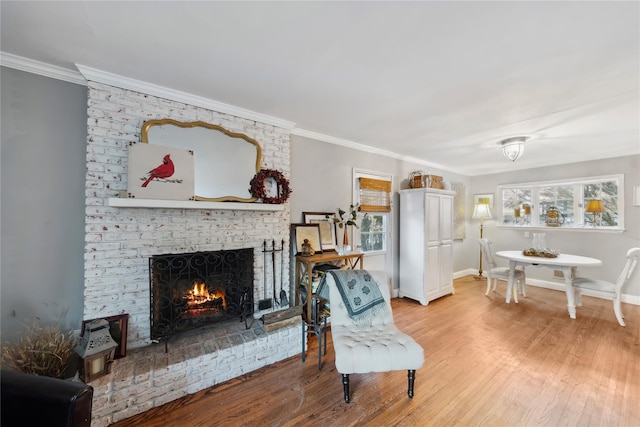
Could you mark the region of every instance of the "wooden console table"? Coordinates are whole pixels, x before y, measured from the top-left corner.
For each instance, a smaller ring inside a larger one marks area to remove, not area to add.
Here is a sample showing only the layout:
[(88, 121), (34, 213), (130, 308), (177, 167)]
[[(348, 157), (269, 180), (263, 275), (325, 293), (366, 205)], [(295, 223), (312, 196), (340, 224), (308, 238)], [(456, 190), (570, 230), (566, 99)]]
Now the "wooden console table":
[(312, 274), (313, 268), (316, 264), (325, 263), (336, 264), (341, 261), (351, 269), (355, 269), (358, 264), (361, 270), (363, 266), (364, 253), (351, 253), (340, 255), (336, 252), (331, 251), (309, 256), (296, 255), (295, 282), (296, 300), (296, 304), (301, 302), (300, 297), (301, 292), (300, 288), (305, 276), (308, 276), (307, 283), (305, 287), (306, 291), (306, 298), (303, 309), (303, 316), (308, 323), (312, 317)]

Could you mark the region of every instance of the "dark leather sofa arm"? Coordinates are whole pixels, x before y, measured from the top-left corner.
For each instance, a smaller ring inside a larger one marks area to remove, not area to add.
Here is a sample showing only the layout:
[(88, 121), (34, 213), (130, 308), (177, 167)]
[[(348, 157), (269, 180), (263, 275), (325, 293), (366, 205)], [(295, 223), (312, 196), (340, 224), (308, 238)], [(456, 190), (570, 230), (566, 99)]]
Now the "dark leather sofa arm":
[(83, 383), (64, 380), (48, 377), (32, 375), (3, 370), (0, 374), (1, 385), (0, 389), (1, 399), (1, 423), (2, 427), (25, 426), (74, 427), (90, 427), (92, 406), (93, 388)]

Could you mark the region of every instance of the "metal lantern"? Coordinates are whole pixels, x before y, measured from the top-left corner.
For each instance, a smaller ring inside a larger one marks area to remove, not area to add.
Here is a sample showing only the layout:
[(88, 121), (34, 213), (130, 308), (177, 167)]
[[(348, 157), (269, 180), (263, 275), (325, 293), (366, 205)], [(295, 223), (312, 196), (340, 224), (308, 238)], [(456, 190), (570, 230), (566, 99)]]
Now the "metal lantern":
[(110, 372), (115, 354), (115, 350), (118, 345), (112, 338), (109, 332), (109, 322), (104, 319), (100, 319), (87, 323), (76, 347), (75, 351), (82, 359), (80, 366), (80, 378), (85, 382), (89, 382), (106, 375)]

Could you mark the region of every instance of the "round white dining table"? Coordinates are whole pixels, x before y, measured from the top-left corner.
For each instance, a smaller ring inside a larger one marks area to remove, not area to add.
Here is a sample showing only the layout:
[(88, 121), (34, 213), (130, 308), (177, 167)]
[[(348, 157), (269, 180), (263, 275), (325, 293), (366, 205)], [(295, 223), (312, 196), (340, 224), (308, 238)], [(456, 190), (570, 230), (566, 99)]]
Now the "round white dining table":
[(506, 300), (509, 304), (513, 293), (515, 303), (518, 303), (517, 296), (517, 292), (514, 292), (514, 277), (515, 269), (519, 266), (525, 268), (528, 266), (539, 266), (562, 270), (565, 283), (565, 292), (567, 296), (567, 305), (570, 318), (576, 319), (575, 296), (572, 284), (573, 276), (573, 269), (586, 266), (598, 266), (602, 265), (602, 261), (598, 259), (583, 256), (567, 254), (559, 254), (556, 258), (552, 258), (529, 256), (525, 256), (521, 250), (497, 251), (495, 256), (509, 260), (509, 271)]

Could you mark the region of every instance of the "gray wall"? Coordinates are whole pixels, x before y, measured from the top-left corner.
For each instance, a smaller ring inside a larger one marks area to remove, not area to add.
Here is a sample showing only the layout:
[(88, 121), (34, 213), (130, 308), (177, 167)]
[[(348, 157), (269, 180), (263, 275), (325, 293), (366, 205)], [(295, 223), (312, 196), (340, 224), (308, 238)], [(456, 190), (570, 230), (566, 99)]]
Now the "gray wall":
[[(501, 184), (575, 178), (624, 173), (625, 185), (625, 231), (621, 233), (582, 230), (576, 231), (557, 229), (544, 229), (547, 246), (563, 252), (598, 258), (603, 261), (603, 266), (580, 269), (580, 275), (594, 277), (614, 282), (624, 265), (626, 251), (631, 248), (640, 246), (640, 207), (633, 206), (633, 186), (640, 186), (640, 155), (585, 162), (474, 177), (472, 185), (472, 193), (477, 194), (497, 192), (497, 185)], [(484, 236), (491, 239), (495, 250), (522, 249), (532, 246), (532, 238), (524, 239), (524, 230), (497, 228), (495, 220), (485, 221)], [(545, 268), (527, 268), (527, 279), (532, 278), (560, 282), (552, 277), (552, 271)], [(628, 295), (640, 297), (640, 272), (636, 272), (623, 292)], [(475, 239), (479, 238), (479, 221), (472, 221), (470, 229)]]
[(82, 321), (84, 280), (83, 275), (84, 239), (84, 224), (87, 115), (87, 88), (82, 86), (8, 68), (1, 67), (0, 84), (2, 88), (1, 107), (1, 225), (1, 272), (0, 279), (2, 341), (13, 340), (20, 331), (25, 320), (39, 319), (42, 324), (58, 324), (65, 330), (79, 329)]
[[(477, 271), (479, 266), (479, 222), (471, 218), (474, 194), (495, 193), (499, 184), (581, 177), (625, 173), (625, 231), (621, 233), (546, 229), (547, 245), (560, 251), (603, 259), (604, 266), (580, 270), (580, 273), (614, 282), (624, 263), (624, 255), (629, 248), (640, 246), (640, 208), (631, 206), (633, 185), (640, 185), (640, 156), (623, 157), (481, 176), (468, 177), (432, 168), (431, 173), (442, 175), (445, 181), (464, 183), (466, 191), (466, 239), (454, 242), (454, 272), (464, 273), (471, 269)], [(397, 288), (398, 264), (398, 189), (408, 188), (408, 177), (411, 172), (418, 169), (425, 170), (429, 168), (407, 162), (293, 135), (291, 139), (292, 161), (291, 181), (294, 191), (291, 198), (291, 211), (292, 221), (302, 221), (302, 211), (333, 211), (337, 206), (346, 207), (351, 203), (352, 187), (351, 182), (353, 168), (392, 174), (394, 178), (393, 239), (394, 283)], [(531, 246), (531, 237), (525, 240), (523, 230), (497, 228), (495, 220), (485, 222), (484, 236), (492, 239), (495, 250), (522, 249)], [(549, 269), (529, 268), (526, 276), (536, 279), (560, 283)], [(633, 296), (640, 296), (640, 273), (636, 273), (624, 293)]]
[[(82, 320), (83, 304), (84, 221), (87, 114), (86, 87), (47, 78), (3, 67), (1, 71), (1, 185), (1, 269), (0, 286), (2, 339), (11, 341), (20, 330), (23, 320), (38, 318), (45, 323), (59, 323), (63, 329), (79, 329)], [(622, 267), (624, 253), (629, 247), (640, 246), (640, 207), (632, 207), (632, 187), (640, 184), (640, 156), (625, 157), (477, 177), (468, 177), (432, 168), (431, 173), (442, 175), (446, 181), (463, 183), (466, 189), (466, 238), (454, 243), (454, 272), (478, 268), (478, 250), (479, 224), (470, 218), (473, 194), (495, 193), (497, 184), (621, 173), (625, 174), (625, 209), (626, 231), (622, 233), (575, 232), (552, 230), (547, 231), (547, 243), (558, 250), (596, 257), (604, 260), (604, 266), (590, 269), (590, 275), (613, 281)], [(429, 168), (407, 162), (293, 135), (291, 139), (292, 171), (291, 221), (300, 223), (303, 211), (332, 211), (338, 206), (348, 206), (351, 202), (353, 168), (391, 174), (394, 178), (393, 230), (398, 230), (398, 189), (408, 188), (408, 176), (413, 170)], [(532, 242), (524, 238), (521, 230), (498, 229), (490, 220), (486, 225), (486, 236), (492, 239), (497, 250), (527, 247)], [(551, 280), (551, 272), (544, 269), (530, 269), (528, 277)], [(636, 274), (626, 294), (640, 296), (640, 274)], [(398, 238), (393, 236), (394, 277), (397, 284)]]
[[(472, 197), (469, 191), (470, 179), (461, 175), (375, 154), (307, 138), (291, 135), (291, 180), (293, 192), (291, 198), (291, 222), (302, 222), (302, 211), (333, 212), (338, 207), (347, 208), (352, 202), (352, 173), (354, 168), (393, 175), (392, 242), (393, 272), (387, 272), (394, 277), (393, 283), (396, 288), (398, 283), (398, 234), (399, 201), (398, 190), (409, 188), (408, 178), (411, 172), (417, 170), (429, 171), (434, 174), (443, 176), (445, 181), (465, 184), (467, 204), (471, 203)], [(470, 268), (469, 257), (473, 249), (468, 239), (454, 241), (454, 271), (460, 271)]]

